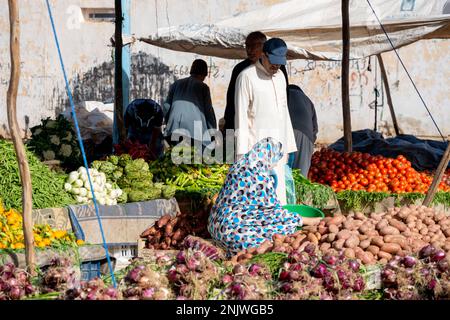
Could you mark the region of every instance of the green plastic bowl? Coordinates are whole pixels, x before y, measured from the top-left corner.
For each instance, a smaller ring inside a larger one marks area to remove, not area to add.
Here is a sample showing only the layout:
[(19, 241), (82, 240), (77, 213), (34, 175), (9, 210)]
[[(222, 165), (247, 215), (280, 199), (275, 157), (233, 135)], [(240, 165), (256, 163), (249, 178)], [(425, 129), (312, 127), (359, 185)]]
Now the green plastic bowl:
[(303, 217), (320, 217), (324, 218), (325, 214), (320, 210), (310, 206), (304, 205), (284, 205), (283, 208), (293, 213), (295, 213), (299, 214)]

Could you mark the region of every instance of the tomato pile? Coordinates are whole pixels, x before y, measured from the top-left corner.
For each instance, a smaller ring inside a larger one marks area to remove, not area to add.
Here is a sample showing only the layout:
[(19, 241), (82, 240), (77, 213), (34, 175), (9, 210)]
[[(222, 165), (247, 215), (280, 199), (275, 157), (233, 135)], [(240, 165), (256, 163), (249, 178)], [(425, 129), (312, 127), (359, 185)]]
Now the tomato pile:
[[(367, 153), (355, 152), (350, 153), (346, 152), (341, 153), (330, 149), (323, 149), (313, 154), (309, 174), (309, 180), (320, 183), (330, 185), (335, 192), (346, 190), (364, 190), (370, 192), (385, 192), (400, 193), (411, 192), (426, 193), (432, 181), (432, 176), (425, 173), (421, 173), (412, 168), (411, 164), (404, 156), (400, 155), (394, 159), (381, 156), (373, 156)], [(439, 191), (450, 191), (450, 186), (443, 181), (440, 182)]]

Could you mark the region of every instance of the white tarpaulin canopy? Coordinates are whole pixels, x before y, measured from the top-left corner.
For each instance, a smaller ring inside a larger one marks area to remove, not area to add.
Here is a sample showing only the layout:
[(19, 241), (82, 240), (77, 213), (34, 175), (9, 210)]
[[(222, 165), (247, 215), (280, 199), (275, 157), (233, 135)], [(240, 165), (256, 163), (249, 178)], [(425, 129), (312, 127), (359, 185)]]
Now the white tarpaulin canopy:
[[(240, 14), (213, 24), (187, 24), (166, 28), (160, 28), (157, 33), (139, 39), (150, 44), (168, 49), (224, 58), (239, 59), (246, 57), (244, 46), (245, 38), (249, 32), (258, 30), (263, 32), (270, 37), (280, 37), (286, 41), (289, 49), (288, 59), (340, 60), (342, 48), (341, 11), (341, 0), (313, 0), (305, 1), (291, 0), (257, 10)], [(437, 38), (448, 38), (450, 34), (450, 0), (369, 0), (372, 6), (396, 48), (424, 39)], [(351, 59), (362, 58), (392, 50), (392, 47), (377, 20), (371, 8), (366, 0), (350, 0), (350, 15)]]

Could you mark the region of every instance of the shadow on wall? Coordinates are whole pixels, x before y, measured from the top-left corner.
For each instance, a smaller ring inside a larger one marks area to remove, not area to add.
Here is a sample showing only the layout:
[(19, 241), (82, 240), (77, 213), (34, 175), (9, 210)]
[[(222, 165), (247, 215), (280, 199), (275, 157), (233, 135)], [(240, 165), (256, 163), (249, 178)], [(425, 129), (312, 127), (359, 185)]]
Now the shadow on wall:
[[(137, 98), (150, 98), (160, 103), (164, 101), (168, 93), (170, 85), (177, 79), (170, 70), (168, 66), (162, 63), (158, 58), (144, 52), (140, 52), (132, 55), (131, 62), (130, 101)], [(114, 62), (110, 61), (94, 67), (83, 74), (76, 74), (70, 82), (74, 103), (77, 104), (84, 101), (98, 101), (106, 103), (110, 103), (114, 102)], [(53, 110), (55, 110), (55, 117), (62, 112), (69, 106), (69, 100), (65, 88), (58, 87), (54, 88)]]

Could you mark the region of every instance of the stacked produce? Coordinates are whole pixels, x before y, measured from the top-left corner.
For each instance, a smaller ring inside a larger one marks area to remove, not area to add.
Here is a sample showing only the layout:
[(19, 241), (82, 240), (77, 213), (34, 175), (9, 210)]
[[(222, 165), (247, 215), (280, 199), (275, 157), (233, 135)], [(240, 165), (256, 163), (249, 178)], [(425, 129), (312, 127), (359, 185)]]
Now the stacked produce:
[(430, 245), (421, 249), (418, 256), (395, 256), (383, 269), (381, 275), (382, 284), (384, 288), (384, 298), (398, 300), (441, 299), (450, 299), (450, 271), (449, 266), (450, 260), (450, 256)]
[[(5, 210), (0, 201), (0, 249), (25, 249), (24, 240), (22, 215), (17, 211), (13, 209)], [(74, 234), (63, 230), (54, 230), (48, 225), (35, 225), (33, 230), (35, 245), (40, 248), (49, 247), (59, 247), (80, 245), (84, 242), (81, 240), (76, 240)]]
[(167, 276), (161, 272), (158, 272), (148, 265), (138, 265), (131, 270), (130, 270), (120, 285), (123, 297), (128, 300), (165, 300), (172, 299), (173, 293), (168, 289), (169, 283)]
[(78, 287), (69, 289), (62, 295), (62, 299), (67, 300), (117, 300), (122, 298), (120, 291), (110, 286), (106, 286), (104, 282), (100, 279), (96, 278), (86, 282), (82, 281), (80, 287)]
[(93, 161), (91, 165), (93, 169), (96, 169), (105, 174), (107, 179), (111, 184), (115, 183), (122, 189), (123, 193), (119, 199), (119, 202), (133, 202), (144, 201), (162, 198), (169, 199), (175, 195), (175, 188), (165, 185), (162, 183), (152, 183), (153, 175), (149, 170), (149, 164), (143, 159), (137, 159), (133, 160), (130, 155), (126, 154), (118, 156), (111, 156), (106, 159), (106, 161)]
[(363, 291), (365, 287), (365, 282), (363, 277), (360, 272), (360, 263), (354, 260), (346, 259), (343, 254), (339, 256), (328, 254), (322, 256), (316, 249), (315, 244), (308, 244), (303, 251), (297, 250), (290, 253), (287, 261), (283, 266), (279, 275), (279, 285), (280, 291), (286, 295), (279, 298), (293, 300), (316, 299), (324, 300), (341, 299), (355, 299), (355, 293), (359, 293)]
[[(191, 192), (200, 192), (213, 189), (217, 193), (222, 188), (229, 168), (228, 164), (216, 164), (213, 159), (209, 159), (209, 165), (195, 162), (197, 157), (195, 148), (181, 147), (177, 146), (166, 152), (164, 156), (150, 164), (150, 169), (153, 173), (158, 181), (164, 182), (169, 185), (174, 186), (179, 190)], [(199, 155), (200, 162), (208, 160)], [(173, 158), (181, 164), (175, 164), (172, 160)], [(184, 157), (177, 157), (180, 153)]]
[(28, 144), (29, 147), (43, 160), (60, 160), (63, 167), (70, 169), (74, 169), (82, 164), (82, 158), (78, 143), (77, 137), (70, 122), (60, 114), (55, 120), (51, 120), (50, 118), (44, 119), (40, 125), (31, 128), (32, 137)]
[(369, 218), (359, 212), (345, 216), (336, 216), (332, 218), (326, 218), (317, 226), (304, 227), (308, 238), (313, 243), (318, 244), (323, 252), (333, 253), (343, 250), (346, 257), (360, 259), (364, 264), (385, 263), (391, 259), (393, 255), (404, 255), (417, 252), (426, 245), (431, 244), (446, 251), (450, 251), (450, 218), (446, 214), (424, 206), (411, 206), (390, 209), (384, 213), (372, 213)]
[[(85, 167), (80, 167), (77, 171), (73, 171), (69, 175), (64, 186), (65, 190), (75, 197), (77, 203), (82, 204), (88, 203), (89, 204), (93, 202), (93, 196), (91, 190), (91, 186), (89, 182), (87, 171)], [(114, 188), (112, 184), (107, 182), (105, 173), (100, 172), (96, 169), (89, 169), (89, 173), (94, 191), (95, 197), (99, 204), (104, 205), (116, 205), (118, 198), (122, 195), (122, 191), (119, 187)]]
[[(345, 152), (341, 153), (330, 149), (323, 149), (313, 154), (311, 162), (311, 168), (309, 172), (309, 177), (312, 181), (330, 185), (336, 192), (347, 190), (351, 190), (355, 191), (362, 190), (373, 192), (409, 193), (413, 192), (418, 193), (426, 193), (432, 181), (432, 177), (424, 173), (420, 173), (413, 169), (410, 162), (402, 155), (398, 156), (396, 159), (386, 158), (382, 156), (371, 156), (370, 154), (358, 152)], [(446, 192), (450, 191), (450, 187), (442, 181), (439, 185), (439, 190)]]
[(208, 214), (194, 215), (178, 212), (176, 216), (166, 215), (162, 216), (154, 225), (148, 228), (141, 234), (141, 238), (146, 239), (146, 248), (151, 249), (178, 249), (182, 248), (182, 243), (186, 236), (191, 235), (198, 236), (204, 238), (211, 238), (207, 230), (207, 222)]
[(24, 270), (15, 267), (14, 264), (8, 263), (7, 264), (0, 266), (0, 300), (20, 300), (26, 296), (34, 293), (36, 289), (32, 284), (30, 275)]
[(69, 258), (58, 258), (60, 257), (52, 259), (51, 263), (46, 269), (39, 279), (40, 286), (40, 290), (42, 293), (57, 292), (62, 292), (76, 288), (80, 286), (79, 275)]
[(347, 216), (339, 215), (324, 218), (317, 226), (307, 226), (291, 235), (285, 236), (277, 234), (273, 236), (272, 241), (267, 240), (258, 247), (254, 247), (241, 251), (232, 258), (233, 263), (250, 261), (255, 255), (270, 252), (290, 253), (295, 250), (301, 250), (310, 243), (318, 245), (322, 253), (335, 255), (343, 252), (345, 256), (351, 259), (359, 259), (364, 265), (371, 265), (377, 263), (386, 263), (395, 255), (404, 255), (416, 252), (421, 248), (429, 244), (449, 252), (450, 248), (450, 217), (439, 211), (423, 206), (410, 205), (406, 207), (390, 209), (386, 212), (378, 213), (371, 213), (369, 217), (359, 212), (352, 213)]
[[(75, 202), (71, 196), (65, 192), (61, 192), (64, 188), (64, 183), (66, 179), (66, 175), (56, 173), (52, 171), (36, 157), (33, 153), (26, 150), (26, 154), (28, 159), (32, 182), (32, 196), (34, 209), (49, 208), (59, 208)], [(0, 198), (3, 199), (6, 208), (11, 208), (22, 209), (22, 188), (20, 180), (18, 165), (16, 155), (13, 144), (4, 140), (0, 140)]]
[(187, 249), (178, 252), (175, 264), (170, 268), (167, 274), (169, 281), (173, 287), (178, 299), (207, 299), (211, 294), (211, 288), (219, 281), (220, 273), (219, 267), (201, 251)]

